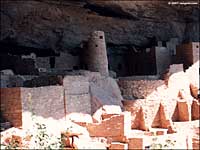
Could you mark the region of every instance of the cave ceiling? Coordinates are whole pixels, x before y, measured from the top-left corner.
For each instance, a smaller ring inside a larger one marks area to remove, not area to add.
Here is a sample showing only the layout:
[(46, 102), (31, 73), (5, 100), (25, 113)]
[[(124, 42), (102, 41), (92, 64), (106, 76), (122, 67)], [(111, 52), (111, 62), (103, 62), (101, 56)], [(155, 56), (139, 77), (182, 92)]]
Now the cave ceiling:
[(53, 49), (57, 51), (75, 50), (80, 47), (82, 42), (87, 40), (90, 33), (95, 30), (101, 30), (105, 32), (106, 41), (107, 45), (122, 46), (131, 45), (139, 47), (147, 47), (151, 45), (152, 39), (163, 41), (167, 41), (171, 38), (177, 38), (181, 41), (199, 41), (199, 14), (200, 10), (198, 5), (169, 5), (167, 1), (116, 1), (112, 0), (108, 1), (90, 0), (83, 0), (77, 1), (67, 0), (69, 1), (61, 0), (27, 0), (17, 0), (15, 1), (5, 0), (1, 2), (1, 33), (0, 42), (11, 42), (17, 45), (43, 49)]

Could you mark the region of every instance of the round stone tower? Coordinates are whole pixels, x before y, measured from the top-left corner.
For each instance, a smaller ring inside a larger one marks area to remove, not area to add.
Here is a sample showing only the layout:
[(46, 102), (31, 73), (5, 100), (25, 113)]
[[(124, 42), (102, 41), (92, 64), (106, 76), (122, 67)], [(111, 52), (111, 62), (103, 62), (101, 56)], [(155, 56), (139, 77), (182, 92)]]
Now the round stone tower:
[(109, 75), (108, 67), (108, 63), (106, 47), (105, 40), (104, 32), (102, 31), (94, 31), (91, 35), (88, 41), (86, 64), (89, 70), (91, 71), (100, 72), (102, 75), (107, 76)]

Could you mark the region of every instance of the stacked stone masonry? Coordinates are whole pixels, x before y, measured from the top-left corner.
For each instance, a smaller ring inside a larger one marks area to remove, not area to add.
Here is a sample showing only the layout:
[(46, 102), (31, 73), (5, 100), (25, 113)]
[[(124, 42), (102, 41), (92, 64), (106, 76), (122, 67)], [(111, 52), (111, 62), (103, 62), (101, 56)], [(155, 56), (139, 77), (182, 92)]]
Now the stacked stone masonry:
[(149, 95), (159, 87), (163, 85), (164, 85), (164, 81), (162, 80), (136, 80), (128, 79), (124, 78), (126, 79), (121, 78), (121, 80), (120, 78), (118, 82), (121, 92), (122, 90), (122, 95), (125, 97), (130, 97), (140, 99), (146, 98)]
[(65, 76), (65, 78), (63, 80), (64, 91), (65, 97), (65, 102), (66, 112), (69, 113), (76, 112), (80, 112), (88, 114), (91, 114), (91, 106), (89, 90), (89, 82), (87, 77), (81, 76)]
[(1, 111), (3, 115), (12, 125), (16, 127), (20, 127), (22, 124), (22, 112), (21, 97), (21, 93), (20, 88), (1, 88), (0, 94), (1, 102)]
[(48, 86), (50, 87), (29, 88), (2, 88), (1, 91), (1, 110), (3, 114), (4, 117), (8, 119), (12, 124), (13, 126), (18, 127), (22, 126), (24, 128), (28, 127), (31, 123), (33, 118), (32, 117), (33, 113), (34, 114), (38, 117), (47, 118), (45, 119), (52, 118), (58, 120), (63, 118), (65, 117), (64, 108), (64, 100), (63, 95), (64, 91), (62, 86)]
[(88, 42), (88, 48), (85, 53), (85, 60), (84, 60), (87, 66), (90, 71), (100, 72), (103, 75), (107, 76), (109, 75), (108, 68), (108, 63), (106, 47), (105, 40), (104, 32), (100, 31), (96, 31), (92, 33), (90, 38)]
[(179, 63), (183, 63), (184, 64), (184, 68), (186, 69), (193, 64), (199, 61), (199, 42), (190, 42), (192, 43), (183, 44), (178, 46), (176, 50), (177, 51), (176, 54), (177, 52), (176, 57), (178, 61), (179, 59)]

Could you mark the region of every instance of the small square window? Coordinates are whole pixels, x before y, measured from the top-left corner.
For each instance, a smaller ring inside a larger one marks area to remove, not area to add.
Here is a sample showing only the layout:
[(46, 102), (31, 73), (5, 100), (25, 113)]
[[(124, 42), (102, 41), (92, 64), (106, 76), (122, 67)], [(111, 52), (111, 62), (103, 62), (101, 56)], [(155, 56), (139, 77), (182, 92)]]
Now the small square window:
[(103, 36), (98, 37), (101, 39), (103, 39)]

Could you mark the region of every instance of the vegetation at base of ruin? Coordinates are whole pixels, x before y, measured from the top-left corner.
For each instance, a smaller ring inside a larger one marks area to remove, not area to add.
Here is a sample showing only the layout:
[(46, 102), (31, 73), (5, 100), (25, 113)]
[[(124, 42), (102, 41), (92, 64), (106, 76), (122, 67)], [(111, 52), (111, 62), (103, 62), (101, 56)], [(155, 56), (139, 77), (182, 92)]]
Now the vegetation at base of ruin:
[(54, 136), (56, 135), (50, 134), (47, 132), (47, 128), (45, 124), (42, 124), (35, 121), (35, 116), (32, 109), (32, 102), (31, 95), (30, 92), (28, 96), (28, 100), (30, 103), (30, 108), (32, 115), (32, 120), (34, 123), (33, 128), (35, 128), (34, 132), (35, 131), (33, 135), (31, 135), (34, 141), (34, 147), (32, 148), (41, 149), (63, 149), (64, 147), (61, 141), (61, 138), (57, 137)]
[(5, 144), (1, 144), (0, 148), (3, 149), (9, 150), (12, 149), (16, 149), (20, 148), (19, 142), (15, 139), (11, 138), (7, 138), (5, 142), (7, 142)]

